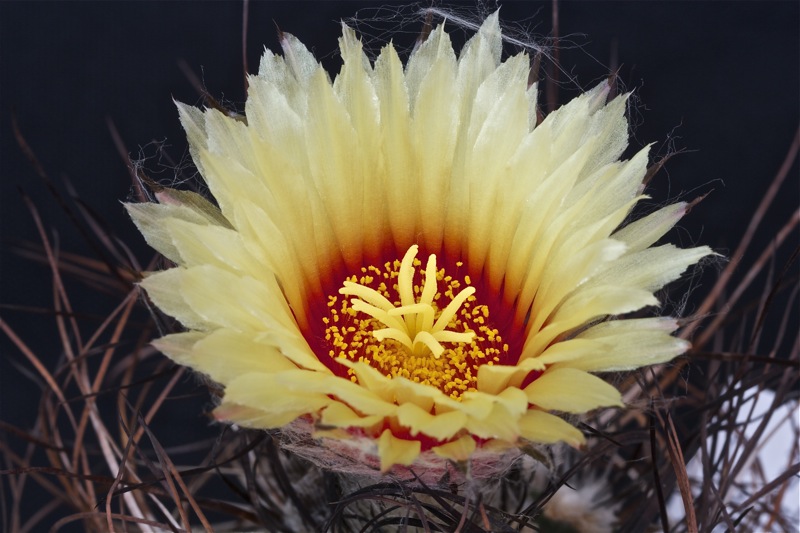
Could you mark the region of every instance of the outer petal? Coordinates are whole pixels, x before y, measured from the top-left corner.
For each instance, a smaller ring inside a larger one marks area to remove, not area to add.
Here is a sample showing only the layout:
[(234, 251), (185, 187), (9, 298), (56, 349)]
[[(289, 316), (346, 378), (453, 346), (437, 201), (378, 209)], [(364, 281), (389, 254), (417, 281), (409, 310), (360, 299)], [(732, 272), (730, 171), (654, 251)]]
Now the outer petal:
[(355, 427), (368, 427), (380, 423), (384, 419), (382, 415), (361, 416), (346, 405), (346, 404), (339, 402), (332, 402), (323, 410), (320, 422), (321, 426), (331, 426), (344, 428)]
[(455, 461), (466, 461), (476, 449), (476, 441), (469, 435), (464, 435), (458, 439), (449, 443), (435, 447), (431, 450), (438, 456)]
[(183, 260), (170, 235), (163, 232), (162, 222), (171, 218), (204, 225), (210, 224), (210, 220), (202, 213), (188, 205), (165, 205), (154, 203), (139, 203), (135, 204), (123, 204), (139, 230), (144, 236), (147, 243), (173, 262), (180, 264)]
[(621, 395), (616, 388), (597, 377), (577, 369), (569, 368), (550, 369), (524, 389), (530, 402), (544, 409), (562, 411), (572, 413), (584, 413), (599, 407), (612, 406), (623, 406)]
[(615, 285), (602, 285), (589, 288), (581, 287), (565, 299), (558, 309), (548, 318), (549, 324), (536, 334), (530, 335), (523, 350), (523, 358), (538, 354), (555, 339), (560, 335), (565, 334), (597, 318), (631, 312), (652, 305), (657, 305), (658, 301), (652, 293), (644, 289), (632, 288)]
[[(152, 342), (155, 347), (171, 357), (177, 362), (209, 375), (214, 380), (223, 384), (231, 382), (239, 376), (249, 373), (272, 373), (287, 370), (296, 370), (297, 366), (282, 354), (276, 347), (255, 341), (252, 336), (225, 329), (221, 329), (199, 337), (193, 333), (170, 335)], [(193, 343), (188, 347), (184, 346), (183, 339)]]
[(530, 441), (547, 444), (563, 441), (575, 447), (582, 445), (585, 441), (583, 434), (576, 428), (560, 418), (556, 416), (537, 410), (529, 410), (519, 421), (519, 425), (521, 433), (521, 437)]
[(467, 420), (467, 415), (460, 411), (452, 411), (438, 415), (431, 414), (412, 403), (407, 403), (400, 406), (397, 410), (397, 417), (400, 424), (410, 428), (412, 436), (422, 433), (439, 440), (444, 441), (452, 437), (464, 428)]
[[(631, 370), (642, 366), (663, 363), (687, 351), (691, 344), (670, 334), (678, 327), (677, 320), (670, 318), (648, 318), (611, 321), (604, 322), (594, 326), (579, 334), (575, 340), (603, 343), (608, 349), (589, 353), (563, 364), (581, 370), (594, 372), (619, 371)], [(557, 361), (553, 361), (558, 366)]]
[(197, 313), (187, 304), (182, 293), (179, 289), (184, 270), (176, 268), (147, 275), (139, 285), (146, 290), (148, 295), (158, 308), (166, 314), (175, 318), (188, 329), (201, 331), (213, 329), (213, 325), (209, 324), (204, 317)]
[(686, 202), (680, 202), (662, 208), (647, 216), (628, 224), (613, 234), (613, 238), (627, 243), (629, 252), (636, 252), (644, 249), (652, 245), (668, 231), (685, 215), (687, 206)]
[(378, 453), (380, 457), (381, 465), (381, 471), (385, 472), (395, 465), (409, 465), (419, 456), (421, 449), (421, 443), (417, 440), (407, 440), (395, 438), (390, 429), (385, 429), (378, 440)]
[(303, 415), (317, 413), (333, 401), (328, 395), (309, 391), (303, 385), (305, 379), (311, 380), (317, 373), (305, 371), (296, 371), (271, 374), (257, 373), (249, 373), (236, 378), (226, 386), (224, 403), (215, 411), (218, 417), (232, 418), (239, 423), (247, 424), (253, 419), (241, 417), (232, 406), (239, 406), (261, 411), (258, 422), (262, 427), (273, 428), (280, 427)]
[(680, 249), (670, 244), (657, 247), (649, 248), (627, 256), (610, 265), (596, 277), (596, 283), (609, 282), (631, 287), (639, 287), (652, 292), (677, 279), (691, 265), (696, 264), (701, 258), (714, 254), (708, 246), (686, 249)]
[(179, 264), (190, 266), (208, 264), (235, 271), (248, 275), (256, 275), (264, 268), (263, 264), (259, 264), (252, 256), (247, 249), (240, 234), (232, 229), (215, 225), (201, 225), (174, 218), (169, 218), (161, 220), (161, 233), (170, 237), (180, 256)]

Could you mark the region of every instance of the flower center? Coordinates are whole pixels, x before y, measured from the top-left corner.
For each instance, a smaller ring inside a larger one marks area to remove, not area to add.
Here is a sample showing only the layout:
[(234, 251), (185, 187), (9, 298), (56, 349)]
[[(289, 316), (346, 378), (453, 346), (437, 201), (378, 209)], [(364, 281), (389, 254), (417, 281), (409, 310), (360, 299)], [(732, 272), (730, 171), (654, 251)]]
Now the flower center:
[[(436, 255), (429, 255), (421, 281), (414, 280), (422, 262), (417, 258), (418, 246), (412, 245), (402, 260), (385, 263), (382, 268), (373, 265), (362, 267), (360, 276), (351, 275), (335, 295), (328, 296), (328, 313), (322, 318), (325, 328), (325, 340), (330, 358), (365, 362), (389, 377), (401, 376), (416, 382), (436, 387), (457, 400), (463, 392), (477, 389), (477, 367), (483, 364), (492, 365), (508, 354), (509, 346), (489, 320), (489, 307), (479, 301), (469, 275), (449, 274), (437, 266)], [(354, 381), (358, 381), (352, 370), (348, 369), (346, 374)], [(455, 270), (461, 270), (462, 262), (457, 262)]]

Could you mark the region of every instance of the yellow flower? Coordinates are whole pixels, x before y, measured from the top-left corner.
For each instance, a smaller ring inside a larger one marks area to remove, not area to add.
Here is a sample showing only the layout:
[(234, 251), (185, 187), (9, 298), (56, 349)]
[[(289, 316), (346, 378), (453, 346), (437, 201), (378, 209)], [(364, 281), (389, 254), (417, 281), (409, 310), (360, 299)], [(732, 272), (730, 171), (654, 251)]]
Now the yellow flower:
[(524, 53), (501, 62), (501, 35), (497, 15), (490, 16), (457, 57), (443, 28), (437, 28), (403, 65), (391, 43), (370, 63), (353, 31), (344, 26), (340, 46), (344, 66), (333, 82), (304, 46), (289, 34), (282, 37), (283, 58), (266, 51), (257, 75), (251, 77), (244, 118), (177, 104), (194, 160), (220, 208), (192, 193), (164, 189), (153, 204), (128, 204), (127, 209), (149, 243), (178, 267), (148, 275), (141, 284), (155, 304), (190, 330), (162, 338), (154, 344), (174, 360), (207, 375), (226, 388), (216, 417), (255, 428), (278, 428), (299, 419), (315, 425), (317, 436), (369, 439), (376, 444), (382, 470), (411, 463), (422, 453), (462, 461), (478, 449), (503, 449), (531, 442), (582, 444), (583, 434), (554, 413), (583, 413), (599, 407), (623, 405), (618, 390), (590, 372), (625, 370), (668, 360), (685, 351), (688, 344), (671, 336), (677, 322), (670, 318), (614, 319), (620, 315), (659, 304), (653, 293), (711, 251), (705, 247), (681, 250), (669, 244), (651, 247), (685, 213), (685, 204), (673, 204), (621, 227), (642, 194), (648, 149), (620, 162), (627, 143), (626, 96), (607, 101), (607, 83), (571, 101), (536, 125), (536, 86), (528, 87), (529, 59)]

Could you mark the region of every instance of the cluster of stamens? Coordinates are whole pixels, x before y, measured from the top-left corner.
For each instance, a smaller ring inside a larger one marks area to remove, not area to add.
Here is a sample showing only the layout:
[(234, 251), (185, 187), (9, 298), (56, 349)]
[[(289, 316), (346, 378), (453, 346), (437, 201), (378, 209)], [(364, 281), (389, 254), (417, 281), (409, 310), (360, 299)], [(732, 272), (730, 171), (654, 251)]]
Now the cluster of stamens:
[[(361, 268), (361, 276), (351, 275), (337, 292), (342, 296), (330, 295), (328, 301), (328, 314), (323, 320), (330, 358), (365, 362), (389, 377), (401, 376), (413, 381), (436, 387), (457, 400), (463, 392), (476, 389), (478, 365), (494, 364), (509, 350), (498, 331), (488, 322), (489, 308), (478, 303), (469, 276), (454, 277), (437, 268), (436, 256), (430, 254), (424, 272), (424, 284), (414, 284), (415, 271), (423, 264), (416, 257), (419, 249), (415, 244), (406, 253), (401, 261), (385, 262), (382, 269), (372, 265)], [(352, 370), (347, 369), (350, 380), (358, 381)], [(439, 291), (439, 282), (445, 283), (445, 290)]]

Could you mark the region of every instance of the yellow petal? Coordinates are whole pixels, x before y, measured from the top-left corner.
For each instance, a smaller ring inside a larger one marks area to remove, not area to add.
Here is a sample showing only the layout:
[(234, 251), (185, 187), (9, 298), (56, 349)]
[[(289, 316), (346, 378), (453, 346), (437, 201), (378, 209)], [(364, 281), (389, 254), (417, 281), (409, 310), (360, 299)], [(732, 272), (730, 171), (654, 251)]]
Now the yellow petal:
[(395, 397), (393, 385), (393, 380), (381, 373), (376, 369), (364, 362), (353, 362), (346, 359), (337, 359), (338, 362), (354, 370), (359, 385), (377, 395), (383, 400), (390, 403), (395, 402)]
[(314, 390), (331, 395), (344, 402), (360, 412), (369, 415), (389, 416), (394, 414), (397, 409), (395, 404), (384, 401), (378, 395), (367, 389), (346, 379), (333, 376), (329, 376), (325, 382), (320, 382), (319, 386), (315, 386), (310, 390)]
[(416, 440), (412, 441), (395, 438), (390, 429), (386, 429), (382, 434), (378, 440), (378, 453), (380, 457), (381, 468), (381, 472), (385, 474), (393, 465), (410, 465), (419, 456), (421, 448), (421, 442)]
[(175, 336), (164, 337), (153, 342), (155, 347), (167, 354), (177, 362), (209, 375), (213, 380), (225, 384), (242, 375), (252, 372), (270, 373), (297, 369), (297, 367), (274, 346), (254, 341), (253, 337), (225, 329), (220, 329), (203, 336), (194, 343), (189, 350), (176, 351)]
[(227, 403), (263, 411), (258, 415), (266, 428), (280, 427), (305, 414), (315, 414), (333, 401), (325, 394), (308, 391), (303, 385), (305, 381), (313, 382), (318, 380), (318, 373), (307, 371), (285, 371), (273, 374), (251, 373), (237, 377), (226, 386), (224, 403), (217, 411), (227, 418), (235, 417), (235, 421), (243, 423), (242, 418), (223, 408)]
[(437, 455), (444, 458), (459, 462), (467, 460), (476, 449), (476, 444), (474, 439), (469, 435), (465, 435), (454, 441), (432, 448), (432, 451)]
[(642, 250), (650, 246), (663, 236), (669, 230), (685, 215), (687, 206), (686, 202), (680, 202), (662, 208), (647, 216), (628, 224), (613, 234), (613, 238), (625, 242), (628, 246), (630, 254)]
[[(173, 288), (173, 292), (178, 291), (189, 306), (208, 323), (240, 331), (258, 332), (267, 329), (285, 329), (299, 332), (289, 309), (275, 280), (266, 275), (257, 280), (251, 277), (238, 276), (228, 271), (208, 265), (204, 265), (183, 269), (177, 269), (178, 286)], [(142, 284), (150, 291), (150, 279)]]
[[(478, 375), (478, 391), (490, 394), (498, 394), (510, 387), (518, 387), (528, 374), (533, 371), (544, 371), (546, 367), (545, 362), (539, 358), (530, 356), (523, 352), (521, 359), (516, 365), (483, 365), (479, 368)], [(551, 346), (558, 346), (564, 343), (557, 343)]]
[(174, 218), (168, 218), (161, 221), (161, 233), (169, 236), (180, 255), (179, 264), (190, 266), (208, 264), (250, 275), (257, 274), (264, 264), (258, 264), (250, 254), (244, 244), (241, 235), (237, 231), (217, 225), (200, 225)]
[[(287, 33), (281, 33), (280, 44), (284, 53), (282, 60), (286, 63), (293, 77), (297, 80), (299, 85), (302, 86), (308, 83), (308, 79), (320, 68), (312, 53), (294, 35)], [(270, 77), (271, 72), (264, 70), (265, 66), (262, 62), (259, 76)]]
[(701, 259), (714, 253), (709, 247), (705, 246), (687, 249), (680, 249), (670, 244), (649, 248), (633, 254), (627, 255), (616, 262), (607, 266), (595, 279), (595, 283), (615, 283), (631, 287), (643, 288), (652, 292), (658, 290), (668, 283), (679, 278), (688, 267), (696, 263)]
[(582, 445), (585, 441), (583, 434), (575, 427), (558, 417), (538, 410), (529, 410), (519, 421), (519, 425), (521, 433), (521, 437), (529, 441), (547, 444), (563, 441), (574, 447)]
[(342, 103), (337, 97), (325, 72), (319, 69), (310, 80), (309, 99), (315, 103), (315, 112), (309, 114), (304, 123), (306, 149), (315, 156), (309, 159), (309, 169), (314, 185), (324, 199), (328, 221), (339, 245), (342, 255), (351, 267), (358, 268), (363, 265), (355, 265), (356, 258), (360, 259), (363, 247), (363, 222), (360, 209), (352, 209), (353, 205), (362, 206), (364, 193), (362, 169), (353, 155), (359, 153), (357, 134)]
[(481, 85), (474, 101), (467, 137), (460, 140), (465, 150), (464, 158), (465, 166), (464, 178), (469, 185), (469, 196), (470, 208), (459, 210), (466, 214), (469, 236), (467, 254), (470, 266), (477, 271), (482, 270), (489, 246), (495, 233), (493, 224), (498, 198), (509, 177), (507, 164), (528, 132), (527, 108), (528, 102), (525, 89), (529, 68), (528, 56), (520, 54), (499, 66)]
[[(229, 221), (223, 216), (219, 208), (213, 204), (207, 199), (199, 194), (192, 191), (188, 191), (166, 188), (164, 188), (154, 193), (160, 205), (169, 205), (186, 207), (205, 218), (208, 224), (221, 226), (229, 229), (233, 228)], [(195, 218), (183, 218), (183, 219), (192, 222)]]
[(146, 290), (148, 296), (158, 308), (166, 314), (175, 318), (188, 329), (205, 331), (203, 330), (214, 329), (214, 325), (210, 323), (186, 302), (180, 289), (185, 270), (181, 268), (176, 268), (147, 275), (139, 285)]
[(213, 415), (217, 421), (226, 422), (233, 422), (245, 427), (258, 428), (268, 428), (279, 427), (284, 424), (281, 420), (290, 418), (291, 413), (277, 416), (273, 413), (258, 408), (248, 407), (228, 402), (224, 402), (214, 410)]
[[(529, 293), (535, 288), (553, 245), (557, 243), (564, 228), (568, 228), (575, 215), (564, 204), (564, 199), (577, 180), (593, 153), (595, 140), (591, 139), (584, 144), (572, 146), (569, 154), (561, 161), (551, 161), (547, 178), (537, 189), (524, 196), (526, 200), (519, 226), (510, 230), (514, 235), (508, 259), (505, 284), (508, 301), (514, 301), (528, 280)], [(539, 126), (531, 133), (531, 138), (543, 138), (554, 144), (548, 134), (552, 135), (548, 126)], [(532, 294), (519, 301), (520, 309), (530, 307)], [(556, 156), (550, 153), (551, 159)], [(555, 149), (551, 145), (550, 152)]]
[(177, 205), (164, 205), (152, 203), (123, 204), (129, 215), (149, 245), (173, 262), (180, 264), (182, 260), (180, 253), (173, 243), (171, 236), (162, 231), (162, 222), (170, 218), (185, 220), (199, 224), (207, 224), (208, 220), (201, 214), (190, 207)]
[[(190, 151), (196, 164), (199, 164), (195, 155), (198, 151), (207, 149), (207, 137), (205, 129), (205, 120), (203, 111), (194, 107), (175, 101), (175, 104), (178, 110), (181, 124), (187, 135), (190, 146)], [(198, 170), (202, 172), (202, 168), (198, 166)]]
[(467, 415), (460, 411), (452, 411), (441, 414), (432, 414), (420, 408), (414, 404), (407, 403), (400, 406), (397, 410), (396, 415), (400, 424), (409, 428), (412, 436), (422, 433), (439, 440), (445, 440), (450, 438), (463, 429), (467, 419)]
[(560, 307), (553, 313), (550, 325), (541, 331), (547, 330), (563, 332), (586, 323), (595, 318), (610, 315), (616, 315), (635, 311), (647, 306), (653, 306), (658, 305), (658, 301), (651, 291), (639, 288), (608, 284), (580, 287), (564, 300)]
[(354, 427), (370, 427), (384, 420), (384, 417), (378, 415), (366, 416), (359, 415), (345, 404), (338, 402), (331, 402), (322, 412), (320, 423), (323, 426), (331, 426), (343, 428)]
[[(463, 197), (459, 197), (456, 188), (464, 185), (451, 179), (454, 153), (459, 131), (459, 121), (458, 110), (461, 99), (460, 93), (453, 90), (456, 73), (455, 57), (446, 34), (434, 33), (411, 59), (406, 72), (410, 103), (412, 107), (412, 119), (410, 133), (417, 173), (403, 180), (407, 187), (402, 201), (406, 211), (404, 217), (411, 217), (416, 232), (424, 236), (428, 247), (438, 250), (445, 229), (445, 217), (449, 206), (463, 210)], [(415, 85), (416, 65), (425, 70), (423, 78)], [(428, 53), (432, 55), (430, 64), (423, 67), (419, 58)], [(453, 228), (456, 232), (465, 228)], [(403, 246), (407, 243), (397, 243)]]
[(187, 364), (180, 361), (186, 360), (191, 357), (191, 352), (195, 344), (199, 341), (205, 338), (208, 334), (204, 332), (194, 331), (186, 332), (167, 335), (151, 342), (154, 347), (163, 353), (181, 364)]
[(524, 353), (534, 355), (541, 353), (555, 339), (597, 318), (625, 313), (637, 310), (650, 305), (657, 305), (658, 301), (650, 291), (616, 285), (600, 285), (591, 287), (580, 287), (569, 296), (565, 300), (549, 319), (550, 323), (537, 333), (529, 335), (523, 350)]
[(389, 226), (394, 242), (402, 246), (415, 242), (416, 215), (408, 204), (408, 191), (413, 188), (418, 174), (417, 159), (413, 152), (412, 141), (410, 133), (411, 121), (410, 117), (411, 109), (401, 61), (392, 45), (386, 45), (375, 62), (373, 82), (380, 105), (380, 123), (383, 145), (381, 150), (384, 159), (383, 168), (385, 175), (384, 188), (387, 200), (383, 207), (386, 211), (386, 217), (392, 222)]
[[(606, 348), (583, 353), (579, 356), (563, 362), (564, 365), (586, 371), (627, 371), (643, 366), (666, 362), (687, 351), (690, 346), (689, 342), (670, 335), (678, 327), (677, 320), (670, 318), (647, 318), (609, 321), (598, 324), (580, 333), (576, 339), (555, 345), (566, 344), (577, 341), (600, 343)], [(550, 360), (557, 365), (563, 361)]]
[(549, 345), (542, 354), (536, 354), (529, 351), (524, 351), (522, 356), (526, 362), (530, 358), (538, 364), (541, 371), (547, 366), (562, 363), (564, 363), (571, 367), (571, 362), (585, 358), (587, 359), (600, 354), (606, 350), (610, 350), (612, 347), (600, 341), (581, 338), (574, 338)]
[(582, 371), (570, 368), (550, 369), (524, 389), (530, 403), (547, 410), (554, 410), (572, 413), (583, 413), (600, 407), (611, 406), (623, 406), (620, 393), (611, 385), (597, 377)]
[(494, 438), (504, 440), (510, 442), (514, 442), (519, 435), (519, 415), (512, 413), (507, 406), (499, 402), (491, 404), (491, 409), (488, 416), (479, 419), (471, 417), (468, 420), (466, 427), (469, 432), (481, 438)]

